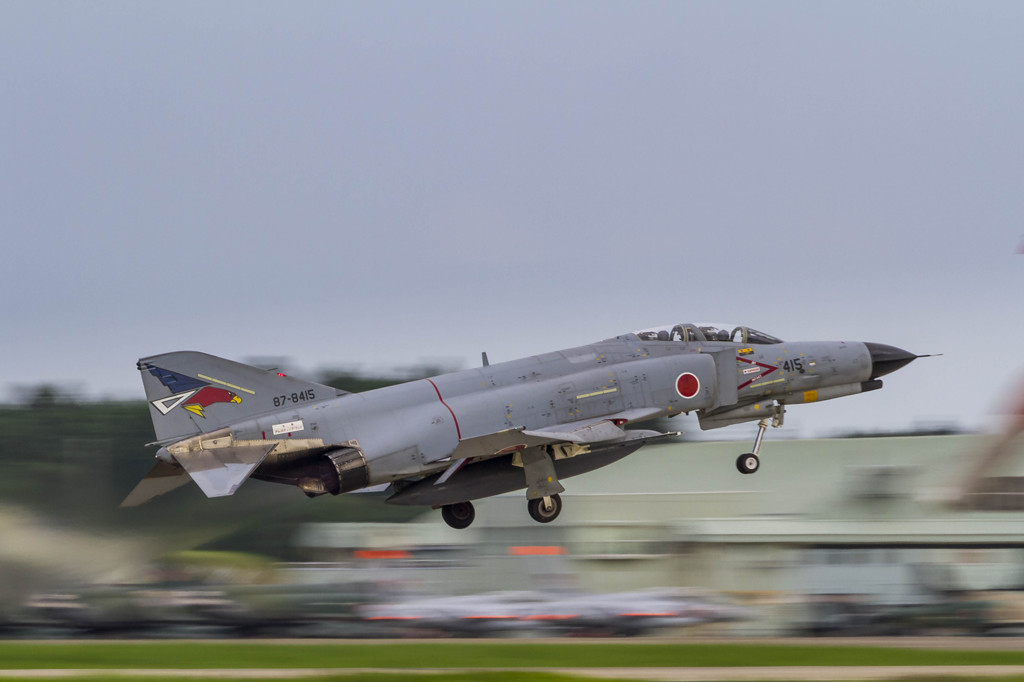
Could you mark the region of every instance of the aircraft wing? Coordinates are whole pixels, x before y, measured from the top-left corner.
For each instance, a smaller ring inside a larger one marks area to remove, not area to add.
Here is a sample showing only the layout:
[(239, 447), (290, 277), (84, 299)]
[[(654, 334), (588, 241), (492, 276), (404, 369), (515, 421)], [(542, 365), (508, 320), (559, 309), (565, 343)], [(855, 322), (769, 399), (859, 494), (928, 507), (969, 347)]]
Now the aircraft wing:
[(547, 444), (556, 440), (546, 436), (536, 436), (528, 433), (521, 429), (510, 429), (481, 436), (462, 439), (450, 457), (453, 461), (478, 457), (489, 457), (512, 453), (530, 447)]
[[(534, 430), (510, 429), (480, 436), (462, 439), (450, 457), (453, 461), (474, 458), (483, 458), (509, 454), (526, 448), (554, 443), (571, 443), (580, 445), (631, 440), (631, 434), (620, 427), (624, 424), (656, 416), (662, 412), (656, 409), (635, 409), (597, 418), (553, 425)], [(645, 438), (662, 434), (644, 431)]]
[(620, 426), (610, 419), (602, 419), (602, 420), (579, 424), (572, 423), (552, 426), (533, 431), (527, 431), (523, 433), (537, 437), (547, 438), (552, 441), (567, 442), (578, 444), (588, 444), (621, 440), (625, 438), (627, 434)]

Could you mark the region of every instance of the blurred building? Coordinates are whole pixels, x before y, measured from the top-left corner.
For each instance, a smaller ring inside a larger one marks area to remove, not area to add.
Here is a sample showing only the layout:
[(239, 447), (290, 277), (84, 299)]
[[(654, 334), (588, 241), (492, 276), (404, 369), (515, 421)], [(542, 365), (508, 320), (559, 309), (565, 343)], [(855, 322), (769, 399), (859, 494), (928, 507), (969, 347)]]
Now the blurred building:
[(545, 526), (530, 519), (521, 493), (478, 501), (475, 525), (464, 531), (449, 529), (433, 511), (411, 524), (310, 524), (296, 538), (309, 558), (326, 566), (347, 566), (361, 572), (370, 567), (397, 590), (457, 594), (506, 589), (560, 588), (615, 592), (654, 586), (687, 586), (723, 593), (756, 610), (755, 620), (728, 626), (741, 633), (919, 631), (930, 628), (983, 629), (1024, 625), (1024, 609), (1017, 609), (1017, 590), (1024, 588), (1024, 457), (1009, 457), (970, 498), (955, 506), (950, 501), (987, 440), (987, 436), (948, 436), (766, 441), (761, 471), (747, 477), (736, 472), (733, 460), (749, 446), (744, 442), (688, 442), (648, 447), (610, 467), (565, 482), (564, 509), (558, 521)]

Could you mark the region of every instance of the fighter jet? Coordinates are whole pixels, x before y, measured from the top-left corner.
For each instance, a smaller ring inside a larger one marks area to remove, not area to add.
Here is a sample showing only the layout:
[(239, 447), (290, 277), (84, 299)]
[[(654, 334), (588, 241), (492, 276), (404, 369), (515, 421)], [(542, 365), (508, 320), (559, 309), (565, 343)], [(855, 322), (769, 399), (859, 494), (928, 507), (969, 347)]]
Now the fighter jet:
[(650, 419), (695, 413), (703, 430), (756, 420), (758, 428), (752, 449), (735, 460), (740, 474), (757, 472), (761, 443), (768, 426), (781, 427), (787, 406), (839, 398), (881, 388), (880, 378), (922, 356), (889, 345), (848, 341), (789, 343), (746, 326), (683, 323), (649, 328), (587, 345), (491, 365), (485, 353), (480, 367), (360, 393), (351, 393), (197, 352), (185, 351), (152, 356), (138, 361), (159, 447), (155, 466), (121, 504), (132, 507), (193, 480), (208, 497), (232, 495), (249, 477), (298, 487), (309, 497), (370, 489), (387, 493), (387, 503), (441, 508), (444, 521), (454, 528), (467, 528), (475, 518), (473, 500), (525, 488), (529, 514), (541, 524), (555, 520), (562, 508), (562, 480), (614, 463), (646, 444), (679, 435), (629, 427)]

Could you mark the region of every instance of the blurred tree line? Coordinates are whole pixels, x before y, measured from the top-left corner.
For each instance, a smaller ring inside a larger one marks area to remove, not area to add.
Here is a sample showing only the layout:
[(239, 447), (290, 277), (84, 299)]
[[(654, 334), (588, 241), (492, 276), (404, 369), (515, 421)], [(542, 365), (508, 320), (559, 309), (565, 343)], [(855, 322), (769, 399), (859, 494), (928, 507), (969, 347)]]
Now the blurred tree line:
[[(123, 402), (81, 400), (49, 384), (16, 390), (16, 402), (0, 407), (0, 505), (26, 507), (51, 522), (94, 532), (123, 533), (157, 538), (170, 549), (199, 548), (251, 551), (289, 559), (289, 539), (298, 523), (316, 521), (399, 521), (411, 518), (423, 510), (387, 505), (380, 499), (362, 495), (324, 496), (310, 500), (296, 488), (251, 480), (232, 497), (207, 499), (195, 485), (187, 485), (138, 507), (123, 509), (118, 505), (154, 464), (155, 447), (144, 447), (155, 439), (148, 405), (144, 400)], [(423, 366), (397, 377), (367, 376), (348, 370), (322, 371), (318, 382), (350, 392), (361, 392), (447, 371), (443, 367)]]

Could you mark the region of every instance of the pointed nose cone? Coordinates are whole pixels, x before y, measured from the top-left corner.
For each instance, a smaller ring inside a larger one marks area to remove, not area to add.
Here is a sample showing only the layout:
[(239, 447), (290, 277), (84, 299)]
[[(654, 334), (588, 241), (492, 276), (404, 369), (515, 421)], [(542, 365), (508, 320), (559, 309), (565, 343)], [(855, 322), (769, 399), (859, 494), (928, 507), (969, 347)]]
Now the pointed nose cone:
[(872, 362), (872, 372), (870, 378), (875, 379), (893, 372), (907, 365), (919, 356), (897, 347), (890, 345), (866, 342), (865, 345), (869, 351)]

